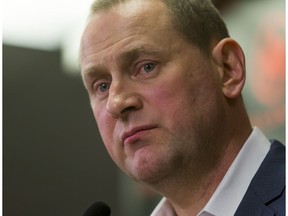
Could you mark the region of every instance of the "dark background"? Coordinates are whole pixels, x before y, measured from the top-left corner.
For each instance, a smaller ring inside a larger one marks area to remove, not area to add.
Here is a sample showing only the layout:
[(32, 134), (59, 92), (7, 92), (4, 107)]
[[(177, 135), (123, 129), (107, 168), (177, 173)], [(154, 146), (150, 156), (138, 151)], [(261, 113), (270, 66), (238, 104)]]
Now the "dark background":
[(106, 201), (117, 213), (118, 209), (117, 203), (118, 189), (117, 183), (118, 177), (116, 168), (108, 156), (100, 140), (94, 120), (89, 105), (89, 101), (79, 76), (73, 77), (67, 75), (61, 70), (60, 55), (58, 51), (53, 52), (34, 50), (3, 45), (4, 54), (3, 65), (3, 122), (4, 126), (3, 135), (3, 167), (3, 186), (4, 216), (62, 216), (66, 215), (73, 216), (80, 216), (86, 207), (96, 200)]

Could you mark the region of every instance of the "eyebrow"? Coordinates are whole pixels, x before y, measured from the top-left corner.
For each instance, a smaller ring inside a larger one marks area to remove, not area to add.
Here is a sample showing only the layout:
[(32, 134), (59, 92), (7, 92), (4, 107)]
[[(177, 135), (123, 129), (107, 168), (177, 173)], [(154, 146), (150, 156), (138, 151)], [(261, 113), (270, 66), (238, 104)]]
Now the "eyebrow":
[(94, 66), (90, 66), (87, 70), (86, 68), (83, 72), (83, 75), (84, 79), (86, 77), (91, 77), (102, 76), (100, 75), (105, 73), (105, 68), (101, 66), (97, 65), (92, 65)]
[(119, 55), (119, 58), (120, 62), (126, 62), (124, 61), (132, 62), (134, 61), (142, 55), (151, 56), (158, 56), (160, 55), (160, 51), (152, 48), (153, 47), (146, 47), (142, 46), (140, 47), (134, 48), (127, 50), (129, 51), (123, 52), (123, 53)]
[(124, 69), (125, 70), (131, 66), (135, 61), (141, 58), (141, 60), (144, 60), (159, 61), (162, 56), (163, 56), (163, 52), (158, 47), (148, 46), (143, 46), (145, 45), (141, 46), (133, 47), (119, 54), (119, 55), (116, 60), (118, 64), (120, 69)]
[[(116, 57), (116, 61), (119, 63), (120, 67), (124, 68), (128, 66), (138, 59), (141, 56), (161, 56), (161, 50), (157, 50), (152, 48), (153, 47), (149, 47), (139, 46), (141, 47), (137, 47), (129, 49), (128, 50), (121, 53)], [(103, 65), (98, 65), (96, 64), (89, 67), (83, 71), (83, 76), (86, 77), (91, 77), (100, 76), (106, 74), (107, 68)]]

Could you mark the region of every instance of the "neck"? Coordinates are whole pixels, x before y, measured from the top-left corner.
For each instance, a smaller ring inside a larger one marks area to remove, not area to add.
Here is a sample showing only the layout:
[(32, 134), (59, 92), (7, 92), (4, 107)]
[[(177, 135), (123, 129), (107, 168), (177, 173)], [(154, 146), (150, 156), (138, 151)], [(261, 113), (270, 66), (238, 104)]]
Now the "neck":
[[(205, 206), (215, 191), (222, 180), (233, 161), (230, 157), (225, 156), (218, 165), (213, 168), (213, 170), (207, 171), (205, 175), (199, 176), (197, 170), (193, 171), (191, 168), (190, 172), (186, 172), (182, 178), (175, 176), (175, 179), (171, 179), (166, 181), (163, 181), (156, 186), (154, 186), (163, 196), (167, 198), (177, 214), (183, 216), (190, 216), (197, 215)], [(230, 156), (233, 152), (233, 154), (237, 155), (241, 148), (237, 149), (230, 150)], [(199, 178), (195, 178), (196, 175)]]

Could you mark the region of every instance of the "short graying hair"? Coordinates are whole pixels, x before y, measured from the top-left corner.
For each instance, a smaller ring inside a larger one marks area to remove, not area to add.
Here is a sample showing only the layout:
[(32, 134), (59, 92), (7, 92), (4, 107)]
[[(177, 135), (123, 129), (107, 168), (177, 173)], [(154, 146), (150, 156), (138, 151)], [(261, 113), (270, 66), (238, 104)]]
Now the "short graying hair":
[[(229, 35), (226, 25), (220, 15), (218, 11), (215, 7), (210, 0), (160, 0), (166, 5), (169, 13), (172, 19), (173, 27), (181, 33), (191, 42), (195, 45), (199, 47), (202, 51), (210, 53), (211, 45), (213, 39), (219, 41), (230, 36)], [(117, 4), (126, 2), (134, 0), (95, 0), (91, 7), (91, 15), (92, 15), (102, 10), (106, 10)]]

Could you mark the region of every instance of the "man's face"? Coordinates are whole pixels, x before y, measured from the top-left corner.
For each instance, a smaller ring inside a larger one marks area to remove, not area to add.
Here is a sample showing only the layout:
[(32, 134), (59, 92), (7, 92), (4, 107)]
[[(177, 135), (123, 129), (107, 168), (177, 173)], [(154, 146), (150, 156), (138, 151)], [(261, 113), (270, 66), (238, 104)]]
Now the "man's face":
[(221, 150), (214, 144), (221, 131), (223, 100), (220, 81), (211, 60), (173, 28), (167, 15), (165, 6), (159, 1), (145, 1), (137, 0), (121, 4), (93, 16), (84, 32), (81, 49), (81, 59), (82, 76), (90, 98), (92, 108), (101, 136), (110, 155), (117, 165), (125, 172), (137, 180), (152, 183), (182, 172), (184, 167), (205, 171), (206, 164), (211, 164)]

